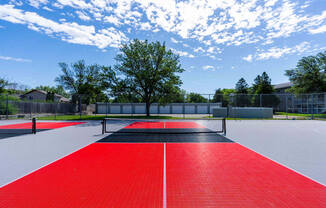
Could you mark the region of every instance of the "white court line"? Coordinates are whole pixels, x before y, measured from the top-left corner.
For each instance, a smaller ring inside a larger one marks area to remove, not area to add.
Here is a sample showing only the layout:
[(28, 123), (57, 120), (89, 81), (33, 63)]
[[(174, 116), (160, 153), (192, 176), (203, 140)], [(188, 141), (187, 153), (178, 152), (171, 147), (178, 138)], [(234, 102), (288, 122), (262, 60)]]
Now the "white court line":
[(166, 143), (164, 143), (164, 161), (163, 161), (164, 163), (163, 168), (164, 166), (163, 171), (164, 171), (163, 174), (163, 208), (166, 208), (167, 206), (167, 201), (166, 196), (167, 198), (166, 194), (167, 196), (166, 191)]

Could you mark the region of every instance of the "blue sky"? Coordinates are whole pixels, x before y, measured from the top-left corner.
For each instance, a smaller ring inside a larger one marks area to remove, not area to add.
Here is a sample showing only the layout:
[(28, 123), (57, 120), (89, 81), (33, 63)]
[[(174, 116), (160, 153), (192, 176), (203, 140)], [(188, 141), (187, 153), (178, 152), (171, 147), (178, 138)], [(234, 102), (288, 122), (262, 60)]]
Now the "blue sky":
[(38, 85), (55, 85), (54, 78), (60, 74), (59, 62), (65, 62), (69, 63), (83, 59), (89, 64), (96, 63), (106, 65), (115, 65), (114, 57), (119, 51), (119, 45), (134, 38), (165, 42), (168, 47), (180, 56), (182, 65), (186, 71), (181, 75), (184, 85), (181, 87), (188, 91), (203, 93), (211, 93), (217, 88), (233, 88), (237, 80), (244, 77), (250, 85), (256, 76), (265, 71), (271, 76), (273, 84), (289, 81), (283, 72), (287, 69), (294, 68), (297, 62), (302, 56), (313, 55), (326, 50), (326, 0), (310, 0), (306, 1), (284, 0), (216, 0), (212, 1), (196, 0), (181, 1), (167, 0), (157, 1), (145, 0), (27, 0), (0, 0), (0, 77), (5, 77), (11, 81), (34, 87)]

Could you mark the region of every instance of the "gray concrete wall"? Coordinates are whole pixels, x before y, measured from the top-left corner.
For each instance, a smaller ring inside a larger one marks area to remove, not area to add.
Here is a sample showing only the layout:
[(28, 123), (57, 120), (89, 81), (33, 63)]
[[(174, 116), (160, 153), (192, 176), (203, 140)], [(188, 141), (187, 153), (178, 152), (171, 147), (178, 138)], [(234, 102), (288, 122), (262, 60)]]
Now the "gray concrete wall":
[(225, 107), (221, 107), (223, 108), (217, 108), (213, 109), (213, 117), (226, 117), (228, 114), (228, 117), (233, 118), (273, 118), (273, 108), (257, 107), (235, 107), (229, 108), (229, 111), (227, 115), (227, 108)]
[[(153, 103), (150, 108), (150, 113), (155, 114), (211, 114), (213, 109), (221, 106), (221, 103), (171, 103), (164, 106), (160, 105), (157, 103)], [(145, 103), (96, 103), (97, 114), (145, 114), (146, 112)]]

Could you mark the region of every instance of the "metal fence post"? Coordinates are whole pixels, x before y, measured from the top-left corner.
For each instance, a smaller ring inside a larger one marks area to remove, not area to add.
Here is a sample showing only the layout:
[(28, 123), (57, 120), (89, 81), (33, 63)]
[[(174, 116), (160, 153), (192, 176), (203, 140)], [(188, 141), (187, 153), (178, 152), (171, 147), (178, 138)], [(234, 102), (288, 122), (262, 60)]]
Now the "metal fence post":
[(79, 111), (80, 115), (80, 120), (82, 117), (82, 108), (81, 99), (81, 95), (79, 95), (79, 109), (80, 113)]
[(260, 107), (262, 107), (262, 94), (260, 94)]
[(286, 108), (285, 106), (286, 110), (286, 119), (288, 119), (288, 98), (286, 94), (285, 100)]
[(314, 94), (311, 94), (312, 100), (312, 111), (311, 118), (313, 121), (314, 117)]
[(55, 121), (57, 118), (57, 103), (58, 102), (54, 101), (55, 115), (54, 114), (55, 117)]
[(9, 100), (8, 96), (9, 97), (7, 93), (6, 98), (6, 117), (7, 121), (9, 118), (9, 101), (8, 98)]

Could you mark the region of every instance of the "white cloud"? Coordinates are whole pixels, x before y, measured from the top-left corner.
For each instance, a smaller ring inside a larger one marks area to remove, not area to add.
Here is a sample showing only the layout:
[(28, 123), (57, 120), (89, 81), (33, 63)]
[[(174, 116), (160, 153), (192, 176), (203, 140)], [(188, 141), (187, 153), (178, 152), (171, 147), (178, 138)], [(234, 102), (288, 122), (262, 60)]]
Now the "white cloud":
[(326, 31), (326, 25), (322, 25), (324, 26), (321, 26), (315, 29), (310, 29), (309, 32), (313, 34), (321, 33), (325, 33)]
[(196, 53), (201, 52), (205, 52), (205, 50), (201, 47), (197, 47), (199, 48), (195, 48), (194, 51)]
[(250, 62), (251, 62), (255, 59), (256, 60), (268, 60), (272, 58), (274, 59), (278, 59), (284, 56), (284, 55), (293, 54), (297, 54), (299, 55), (306, 51), (310, 48), (310, 43), (308, 42), (303, 42), (299, 44), (292, 47), (282, 47), (284, 48), (273, 47), (266, 50), (258, 50), (256, 54), (254, 55), (251, 54), (246, 57), (243, 57), (243, 60)]
[(88, 16), (88, 15), (83, 12), (79, 11), (76, 11), (76, 13), (81, 20), (88, 21), (92, 19)]
[(29, 0), (29, 4), (34, 7), (39, 8), (40, 6), (41, 5), (49, 3), (48, 2), (48, 0)]
[(118, 18), (117, 18), (113, 16), (106, 16), (105, 18), (104, 16), (104, 21), (107, 22), (111, 23), (117, 26), (121, 24)]
[(267, 60), (271, 58), (277, 59), (287, 54), (293, 54), (298, 53), (298, 54), (302, 53), (310, 48), (310, 46), (308, 42), (303, 42), (293, 47), (285, 47), (281, 48), (273, 47), (267, 50), (268, 51), (261, 52), (256, 55), (256, 59), (259, 60)]
[(140, 29), (143, 30), (150, 30), (151, 29), (151, 25), (147, 22), (145, 23), (141, 23), (140, 25)]
[[(190, 39), (204, 45), (204, 52), (198, 48), (193, 52), (220, 53), (218, 49), (227, 46), (239, 46), (245, 44), (257, 44), (268, 45), (280, 39), (290, 37), (298, 33), (303, 33), (314, 34), (326, 32), (326, 11), (312, 15), (312, 13), (303, 11), (312, 4), (312, 1), (278, 0), (221, 0), (217, 1), (191, 0), (180, 1), (172, 0), (159, 1), (153, 0), (61, 0), (54, 1), (44, 0), (25, 0), (36, 7), (61, 9), (64, 15), (79, 13), (79, 17), (83, 20), (93, 20), (95, 24), (87, 26), (94, 28), (93, 36), (101, 30), (109, 23), (116, 27), (116, 33), (122, 33), (119, 29), (132, 27), (135, 30), (151, 30), (155, 32), (161, 31), (169, 33), (174, 37), (171, 41), (175, 43), (181, 43), (178, 38)], [(13, 23), (26, 24), (29, 28), (43, 32), (50, 29), (41, 28), (33, 23), (29, 23), (13, 17), (7, 17), (6, 20)], [(21, 14), (33, 13), (20, 10)], [(54, 34), (62, 33), (66, 34), (66, 29), (65, 32), (60, 31)], [(51, 15), (51, 21), (55, 21)], [(15, 0), (17, 6), (18, 0)]]
[(52, 20), (47, 19), (33, 12), (25, 12), (22, 10), (14, 8), (14, 6), (10, 5), (0, 5), (0, 19), (14, 23), (27, 25), (29, 28), (38, 32), (42, 32), (46, 34), (55, 36), (59, 38), (64, 41), (77, 44), (89, 45), (96, 46), (101, 49), (103, 49), (109, 46), (112, 47), (119, 47), (120, 43), (128, 40), (126, 36), (122, 32), (117, 30), (113, 27), (96, 30), (94, 26), (79, 25), (78, 23), (74, 22), (63, 22), (59, 23)]
[(189, 53), (185, 51), (175, 50), (177, 49), (171, 48), (171, 51), (174, 53), (179, 55), (180, 56), (191, 58), (195, 58), (195, 56), (194, 55)]
[(216, 68), (214, 66), (208, 65), (206, 65), (202, 67), (203, 70), (208, 71), (216, 71)]
[(252, 62), (253, 58), (253, 57), (250, 53), (248, 56), (241, 58), (244, 60), (248, 62)]
[(28, 59), (18, 58), (11, 57), (5, 56), (0, 56), (0, 60), (10, 61), (21, 62), (32, 62), (32, 61)]
[(43, 9), (49, 11), (49, 12), (53, 12), (54, 10), (46, 6), (44, 6)]
[(179, 41), (172, 37), (170, 39), (172, 42), (177, 44), (178, 42), (179, 44)]

